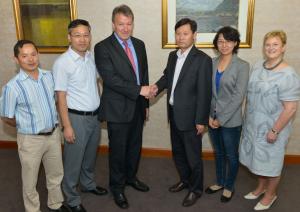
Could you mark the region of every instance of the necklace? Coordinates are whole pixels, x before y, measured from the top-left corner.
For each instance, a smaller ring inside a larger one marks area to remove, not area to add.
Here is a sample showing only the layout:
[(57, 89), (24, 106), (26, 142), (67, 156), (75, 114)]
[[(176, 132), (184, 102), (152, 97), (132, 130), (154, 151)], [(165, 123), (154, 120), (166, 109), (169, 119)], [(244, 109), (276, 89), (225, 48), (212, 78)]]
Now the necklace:
[(268, 70), (272, 70), (279, 66), (283, 61), (283, 58), (281, 58), (281, 60), (273, 66), (269, 68), (267, 67), (266, 66), (267, 61), (268, 60), (264, 61), (263, 65), (264, 69)]

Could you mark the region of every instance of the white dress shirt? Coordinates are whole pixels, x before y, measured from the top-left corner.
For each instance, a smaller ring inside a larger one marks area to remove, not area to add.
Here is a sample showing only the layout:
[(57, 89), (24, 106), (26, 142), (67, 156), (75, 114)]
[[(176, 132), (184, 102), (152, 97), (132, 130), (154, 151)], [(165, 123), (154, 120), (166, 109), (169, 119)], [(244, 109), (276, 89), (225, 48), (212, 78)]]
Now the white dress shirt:
[(192, 46), (188, 48), (185, 52), (182, 53), (180, 48), (177, 52), (177, 54), (176, 52), (178, 58), (177, 58), (175, 70), (173, 79), (171, 95), (170, 94), (169, 104), (173, 106), (174, 104), (174, 92), (179, 76), (184, 63), (190, 51), (193, 46), (192, 44)]

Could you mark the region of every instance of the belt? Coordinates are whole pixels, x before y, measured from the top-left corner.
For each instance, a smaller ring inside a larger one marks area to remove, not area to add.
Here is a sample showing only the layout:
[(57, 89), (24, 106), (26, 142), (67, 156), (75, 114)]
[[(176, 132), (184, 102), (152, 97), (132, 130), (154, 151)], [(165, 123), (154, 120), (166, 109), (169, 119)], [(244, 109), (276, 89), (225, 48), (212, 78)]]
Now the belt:
[(52, 135), (56, 128), (57, 128), (58, 124), (56, 124), (55, 127), (53, 127), (51, 131), (47, 132), (41, 132), (36, 135), (48, 136)]
[(98, 115), (99, 108), (98, 108), (94, 111), (80, 111), (68, 108), (68, 112), (71, 113), (79, 115), (88, 116), (93, 116)]

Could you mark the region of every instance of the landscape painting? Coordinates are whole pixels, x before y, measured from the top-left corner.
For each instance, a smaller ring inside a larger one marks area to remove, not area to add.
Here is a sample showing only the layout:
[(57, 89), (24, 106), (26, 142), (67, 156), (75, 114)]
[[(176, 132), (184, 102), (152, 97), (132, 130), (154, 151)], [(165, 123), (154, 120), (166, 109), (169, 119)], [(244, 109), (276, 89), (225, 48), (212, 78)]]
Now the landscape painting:
[(252, 41), (253, 18), (254, 12), (254, 0), (162, 0), (162, 48), (176, 48), (174, 27), (177, 21), (186, 17), (190, 18), (196, 21), (198, 25), (196, 47), (209, 48), (213, 47), (212, 41), (217, 31), (224, 26), (231, 26), (239, 30), (241, 37), (240, 47), (245, 48), (251, 47)]

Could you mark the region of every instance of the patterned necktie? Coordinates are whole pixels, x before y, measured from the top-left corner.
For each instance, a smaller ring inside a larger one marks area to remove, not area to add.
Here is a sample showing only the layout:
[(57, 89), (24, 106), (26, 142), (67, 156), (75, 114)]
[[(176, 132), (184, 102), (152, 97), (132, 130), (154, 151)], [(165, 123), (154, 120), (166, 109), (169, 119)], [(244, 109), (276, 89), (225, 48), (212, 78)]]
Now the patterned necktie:
[(134, 70), (134, 72), (136, 71), (136, 67), (134, 61), (133, 55), (130, 48), (129, 47), (127, 41), (123, 41), (123, 43), (125, 46), (125, 52), (129, 59)]

